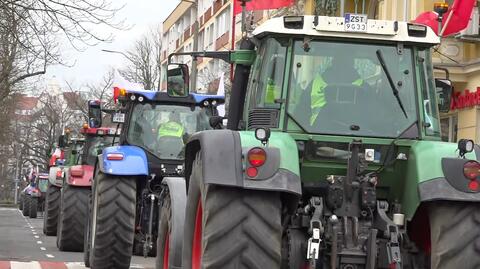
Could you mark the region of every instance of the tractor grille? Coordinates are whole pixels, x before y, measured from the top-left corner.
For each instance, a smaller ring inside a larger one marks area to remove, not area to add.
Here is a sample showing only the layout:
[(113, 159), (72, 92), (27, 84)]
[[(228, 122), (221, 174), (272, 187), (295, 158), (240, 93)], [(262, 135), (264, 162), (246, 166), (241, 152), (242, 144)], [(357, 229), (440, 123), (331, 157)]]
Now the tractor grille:
[(279, 110), (275, 109), (270, 109), (262, 108), (260, 109), (254, 109), (249, 111), (248, 117), (248, 129), (252, 129), (260, 127), (277, 128), (278, 128), (279, 112)]

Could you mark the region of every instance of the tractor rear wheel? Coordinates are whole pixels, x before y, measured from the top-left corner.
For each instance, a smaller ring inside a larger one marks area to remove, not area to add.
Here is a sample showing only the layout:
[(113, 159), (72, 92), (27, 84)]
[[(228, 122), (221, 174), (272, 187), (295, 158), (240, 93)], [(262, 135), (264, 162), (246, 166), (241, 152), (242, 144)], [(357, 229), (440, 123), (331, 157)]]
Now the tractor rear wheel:
[(95, 185), (93, 196), (93, 209), (91, 234), (90, 263), (91, 267), (97, 269), (108, 269), (112, 268), (121, 269), (129, 269), (133, 246), (135, 228), (136, 198), (136, 180), (132, 178), (107, 176), (100, 173), (94, 180)]
[(92, 194), (95, 190), (93, 188), (92, 191), (89, 195), (88, 209), (85, 221), (84, 243), (84, 261), (85, 267), (89, 268), (90, 266), (90, 250), (91, 244), (90, 240), (91, 236), (91, 229), (92, 209)]
[(32, 218), (37, 218), (38, 204), (39, 197), (30, 197), (29, 210), (29, 217)]
[(430, 205), (429, 209), (430, 225), (431, 249), (431, 269), (441, 269), (460, 268), (469, 269), (480, 268), (480, 204), (476, 203), (441, 201), (436, 201)]
[(23, 209), (23, 198), (20, 194), (19, 203), (19, 210), (22, 211)]
[(200, 269), (209, 269), (218, 268), (231, 269), (254, 268), (280, 268), (281, 260), (282, 227), (281, 222), (281, 202), (279, 194), (274, 192), (256, 191), (212, 185), (203, 184), (202, 173), (202, 164), (201, 155), (197, 154), (189, 181), (189, 191), (187, 196), (182, 263), (183, 268)]
[(23, 207), (22, 212), (23, 216), (29, 216), (30, 202), (30, 195), (26, 194), (25, 193), (23, 200)]
[(88, 197), (91, 190), (87, 187), (78, 187), (65, 184), (62, 191), (61, 200), (60, 213), (58, 221), (57, 240), (57, 246), (62, 251), (83, 251), (85, 223), (85, 218), (87, 217), (88, 209)]
[(56, 186), (52, 184), (49, 184), (47, 191), (45, 205), (44, 217), (43, 230), (44, 234), (48, 236), (55, 236), (57, 233), (57, 226), (60, 203), (61, 188)]
[(162, 200), (162, 205), (160, 209), (159, 219), (159, 223), (156, 253), (156, 269), (182, 268), (182, 250), (185, 213), (186, 194), (185, 187), (183, 184), (183, 189), (176, 190), (179, 193), (170, 193), (174, 190), (169, 190)]

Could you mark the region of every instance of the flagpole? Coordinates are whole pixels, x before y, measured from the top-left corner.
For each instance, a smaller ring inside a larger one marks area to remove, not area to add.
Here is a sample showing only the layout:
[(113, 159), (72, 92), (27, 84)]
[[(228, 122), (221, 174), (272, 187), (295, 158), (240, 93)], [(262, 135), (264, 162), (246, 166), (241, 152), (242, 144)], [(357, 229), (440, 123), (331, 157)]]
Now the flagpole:
[[(235, 38), (236, 20), (235, 10), (235, 3), (233, 3), (232, 8), (232, 27), (231, 32), (232, 30), (231, 41), (231, 49), (232, 51), (235, 50)], [(230, 80), (232, 83), (233, 79), (233, 73), (234, 67), (233, 69), (233, 64), (234, 63), (230, 64)]]
[(449, 15), (446, 20), (444, 25), (442, 28), (441, 22), (439, 26), (440, 28), (441, 26), (441, 31), (439, 33), (439, 37), (442, 37), (445, 29), (446, 29), (450, 21), (454, 11), (456, 7), (457, 1), (454, 1), (454, 2)]

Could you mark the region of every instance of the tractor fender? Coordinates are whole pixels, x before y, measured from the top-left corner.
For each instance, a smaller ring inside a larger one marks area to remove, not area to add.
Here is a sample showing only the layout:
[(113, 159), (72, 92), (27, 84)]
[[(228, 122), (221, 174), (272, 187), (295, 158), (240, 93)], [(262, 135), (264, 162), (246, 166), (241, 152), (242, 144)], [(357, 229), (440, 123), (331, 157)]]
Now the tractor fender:
[(183, 239), (183, 229), (185, 218), (186, 202), (187, 198), (186, 193), (186, 187), (185, 178), (179, 177), (166, 177), (162, 180), (162, 184), (167, 185), (168, 187), (170, 197), (171, 217), (171, 227), (178, 227), (175, 229), (171, 229), (172, 233), (169, 238), (169, 244), (172, 249), (179, 250), (174, 252), (179, 256), (172, 259), (176, 261), (181, 260), (182, 249)]
[(280, 167), (281, 158), (285, 157), (280, 148), (274, 146), (264, 147), (267, 154), (267, 163), (261, 168), (267, 170), (260, 173), (258, 179), (249, 179), (244, 172), (246, 165), (243, 156), (248, 150), (257, 145), (242, 145), (242, 141), (239, 132), (230, 130), (209, 130), (196, 133), (192, 136), (187, 144), (185, 154), (186, 158), (185, 177), (188, 179), (191, 173), (192, 165), (197, 152), (201, 149), (201, 154), (203, 169), (203, 176), (204, 184), (214, 184), (255, 190), (274, 191), (283, 192), (299, 196), (302, 194), (301, 187), (301, 181), (299, 175), (287, 169), (284, 169)]
[(65, 183), (69, 185), (81, 187), (88, 187), (92, 185), (94, 166), (88, 165), (76, 165), (71, 167), (65, 171), (65, 179), (66, 177)]
[(64, 169), (61, 167), (56, 166), (54, 167), (50, 167), (49, 171), (49, 175), (48, 179), (50, 183), (50, 184), (54, 185), (58, 187), (62, 187), (62, 177), (57, 177), (57, 173), (58, 171), (62, 171)]
[[(135, 146), (113, 146), (104, 148), (102, 153), (98, 157), (98, 162), (100, 171), (105, 174), (118, 175), (124, 176), (133, 175), (143, 175), (147, 176), (149, 171), (147, 159), (146, 154), (142, 148)], [(108, 160), (110, 154), (120, 154), (124, 157), (120, 160)]]

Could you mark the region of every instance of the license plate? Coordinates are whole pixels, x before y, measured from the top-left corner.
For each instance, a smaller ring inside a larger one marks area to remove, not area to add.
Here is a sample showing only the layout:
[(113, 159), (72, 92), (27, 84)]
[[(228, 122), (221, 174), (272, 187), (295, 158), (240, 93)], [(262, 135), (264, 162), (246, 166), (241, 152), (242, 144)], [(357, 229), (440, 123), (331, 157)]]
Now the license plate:
[(117, 123), (124, 123), (125, 119), (125, 114), (123, 113), (114, 113), (113, 115), (112, 122)]
[(367, 32), (367, 15), (361, 14), (346, 14), (345, 17), (345, 31), (352, 32)]

